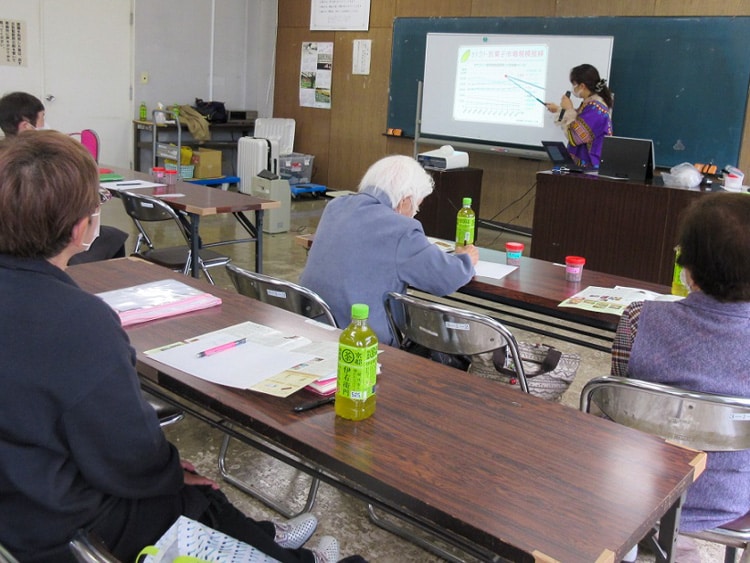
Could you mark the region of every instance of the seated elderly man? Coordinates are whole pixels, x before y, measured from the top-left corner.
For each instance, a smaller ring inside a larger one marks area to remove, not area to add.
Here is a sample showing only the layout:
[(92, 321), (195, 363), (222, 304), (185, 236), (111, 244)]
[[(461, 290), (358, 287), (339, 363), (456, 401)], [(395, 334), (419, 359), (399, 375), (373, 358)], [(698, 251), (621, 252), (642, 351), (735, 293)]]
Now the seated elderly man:
[(474, 245), (457, 247), (455, 254), (446, 254), (426, 238), (421, 223), (414, 218), (422, 201), (433, 191), (433, 180), (415, 160), (405, 156), (396, 155), (383, 158), (369, 168), (360, 182), (357, 194), (337, 198), (326, 205), (299, 283), (319, 294), (331, 307), (338, 326), (349, 325), (352, 303), (363, 303), (369, 305), (369, 323), (381, 343), (394, 344), (383, 304), (384, 295), (389, 291), (402, 292), (409, 286), (440, 296), (452, 293), (472, 279), (479, 252)]

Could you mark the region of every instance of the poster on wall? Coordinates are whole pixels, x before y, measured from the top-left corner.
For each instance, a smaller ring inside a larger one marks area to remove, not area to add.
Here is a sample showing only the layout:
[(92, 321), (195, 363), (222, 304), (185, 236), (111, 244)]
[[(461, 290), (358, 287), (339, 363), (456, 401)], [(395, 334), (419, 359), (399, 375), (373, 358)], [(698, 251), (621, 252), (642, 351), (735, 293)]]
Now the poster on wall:
[(25, 22), (17, 20), (10, 20), (0, 19), (0, 65), (7, 66), (27, 66), (26, 30), (26, 26)]
[(300, 90), (300, 106), (327, 109), (331, 109), (331, 86), (333, 50), (333, 42), (303, 42), (301, 49)]
[(369, 26), (370, 0), (311, 0), (310, 30), (337, 31), (345, 30), (354, 31), (367, 31)]

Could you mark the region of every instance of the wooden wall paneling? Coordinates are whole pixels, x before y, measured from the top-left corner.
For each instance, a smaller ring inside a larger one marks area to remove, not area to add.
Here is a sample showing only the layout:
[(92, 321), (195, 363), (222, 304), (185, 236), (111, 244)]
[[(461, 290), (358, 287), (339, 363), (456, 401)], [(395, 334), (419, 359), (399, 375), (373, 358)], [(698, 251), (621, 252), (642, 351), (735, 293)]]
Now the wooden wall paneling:
[[(383, 62), (391, 60), (392, 27), (371, 29), (368, 33), (359, 32), (337, 33), (334, 51), (334, 79), (332, 92), (333, 106), (330, 148), (331, 162), (327, 186), (338, 189), (350, 189), (356, 185), (367, 168), (377, 159), (386, 155), (385, 118), (388, 100), (389, 65), (384, 66)], [(352, 75), (352, 60), (353, 42), (357, 39), (368, 39), (372, 41), (371, 70), (370, 75)], [(348, 153), (348, 158), (337, 158)]]
[(278, 27), (299, 27), (309, 29), (310, 21), (311, 4), (310, 0), (277, 0), (278, 4)]
[(466, 0), (397, 0), (396, 4), (398, 17), (466, 17), (471, 15), (471, 2)]
[[(274, 117), (295, 118), (296, 124), (294, 151), (300, 153), (311, 154), (315, 156), (312, 181), (325, 184), (328, 176), (330, 145), (330, 127), (332, 110), (303, 107), (299, 105), (299, 86), (301, 51), (302, 44), (307, 41), (334, 42), (334, 32), (312, 32), (306, 28), (292, 27), (280, 28), (278, 32), (274, 103)], [(334, 45), (333, 62), (334, 70), (338, 63), (336, 50)], [(332, 87), (332, 104), (335, 104), (336, 92)]]
[(557, 0), (534, 0), (532, 3), (527, 0), (504, 0), (502, 3), (502, 14), (499, 13), (498, 4), (497, 0), (471, 0), (471, 17), (497, 17), (501, 15), (505, 17), (526, 17), (555, 16)]

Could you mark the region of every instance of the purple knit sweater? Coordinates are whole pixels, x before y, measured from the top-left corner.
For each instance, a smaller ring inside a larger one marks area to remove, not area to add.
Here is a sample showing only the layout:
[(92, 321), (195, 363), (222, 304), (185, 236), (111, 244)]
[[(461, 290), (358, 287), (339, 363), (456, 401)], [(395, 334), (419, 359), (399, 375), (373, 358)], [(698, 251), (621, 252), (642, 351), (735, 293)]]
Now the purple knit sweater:
[[(648, 381), (663, 383), (692, 390), (739, 396), (750, 397), (750, 302), (722, 303), (700, 292), (694, 292), (680, 302), (645, 302), (638, 322), (638, 329), (628, 365), (628, 376)], [(709, 454), (706, 470), (690, 488), (682, 512), (681, 531), (685, 532), (705, 530), (730, 522), (750, 511), (750, 450), (735, 452), (717, 452)]]

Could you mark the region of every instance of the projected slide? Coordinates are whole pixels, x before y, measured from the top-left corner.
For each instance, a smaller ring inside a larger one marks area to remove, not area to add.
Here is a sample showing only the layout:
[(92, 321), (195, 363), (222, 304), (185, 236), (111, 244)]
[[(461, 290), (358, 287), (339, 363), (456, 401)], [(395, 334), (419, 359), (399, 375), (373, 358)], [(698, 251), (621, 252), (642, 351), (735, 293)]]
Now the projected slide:
[(544, 127), (544, 106), (548, 56), (548, 46), (544, 44), (528, 45), (486, 45), (462, 46), (457, 50), (456, 81), (453, 110), (453, 118), (460, 121), (476, 121), (538, 127)]
[[(603, 36), (581, 36), (500, 34), (494, 35), (427, 33), (420, 127), (420, 136), (447, 140), (458, 147), (462, 139), (471, 144), (489, 145), (494, 148), (528, 149), (543, 151), (541, 140), (564, 141), (564, 134), (555, 123), (555, 116), (546, 109), (544, 102), (559, 103), (565, 92), (572, 89), (569, 79), (570, 68), (583, 63), (593, 64), (611, 85), (617, 78), (609, 76), (614, 38)], [(574, 97), (572, 101), (577, 106), (581, 100)]]

